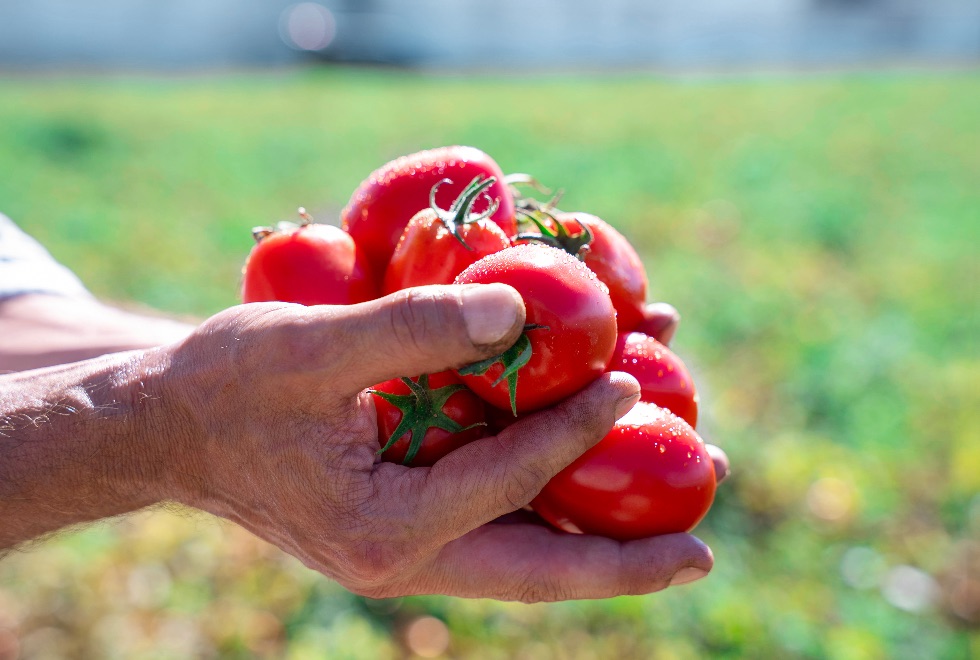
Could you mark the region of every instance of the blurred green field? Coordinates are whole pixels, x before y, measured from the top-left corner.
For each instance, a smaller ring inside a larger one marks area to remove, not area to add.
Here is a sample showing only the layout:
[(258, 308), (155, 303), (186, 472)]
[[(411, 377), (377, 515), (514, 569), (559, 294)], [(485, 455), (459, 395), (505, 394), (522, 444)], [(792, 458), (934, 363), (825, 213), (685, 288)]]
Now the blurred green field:
[(980, 658), (980, 76), (975, 72), (672, 80), (640, 75), (602, 77), (435, 77), (379, 71), (319, 70), (184, 78), (0, 78), (0, 209), (32, 233), (103, 298), (200, 318), (233, 303), (252, 226), (290, 217), (299, 205), (332, 222), (360, 179), (386, 160), (418, 149), (452, 143), (470, 143), (492, 154), (506, 171), (525, 171), (566, 192), (564, 206), (594, 212), (620, 228), (641, 250), (651, 277), (651, 297), (675, 303), (685, 317), (673, 347), (693, 369), (703, 397), (702, 435), (729, 451), (735, 470), (697, 534), (715, 550), (716, 568), (703, 582), (645, 597), (531, 606), (433, 597), (374, 602), (353, 596), (246, 533), (203, 515), (158, 511), (68, 535), (0, 562), (0, 629), (17, 634), (25, 658), (176, 658), (197, 657), (372, 658), (426, 656), (489, 658)]

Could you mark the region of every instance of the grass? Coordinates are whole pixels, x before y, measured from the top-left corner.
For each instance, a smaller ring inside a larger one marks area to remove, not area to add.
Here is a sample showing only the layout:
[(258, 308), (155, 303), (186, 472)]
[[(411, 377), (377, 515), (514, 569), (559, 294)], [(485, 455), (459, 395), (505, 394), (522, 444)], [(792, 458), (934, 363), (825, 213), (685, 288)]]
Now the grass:
[(729, 451), (736, 472), (698, 532), (716, 551), (717, 570), (703, 583), (647, 597), (531, 606), (432, 597), (374, 603), (350, 595), (236, 528), (201, 517), (158, 512), (68, 535), (0, 563), (0, 627), (15, 628), (30, 655), (130, 657), (398, 657), (407, 652), (404, 631), (422, 616), (435, 616), (449, 628), (452, 656), (496, 658), (716, 657), (957, 658), (978, 655), (980, 534), (980, 353), (980, 260), (980, 79), (976, 72), (670, 80), (646, 76), (474, 78), (328, 69), (285, 73), (166, 79), (118, 78), (0, 79), (0, 208), (36, 236), (101, 297), (201, 317), (234, 303), (252, 226), (290, 217), (301, 204), (332, 222), (361, 178), (391, 157), (440, 144), (468, 143), (485, 149), (508, 171), (525, 171), (566, 192), (566, 206), (594, 212), (620, 228), (641, 250), (651, 277), (651, 297), (673, 302), (685, 316), (674, 346), (693, 369), (703, 395), (703, 434)]

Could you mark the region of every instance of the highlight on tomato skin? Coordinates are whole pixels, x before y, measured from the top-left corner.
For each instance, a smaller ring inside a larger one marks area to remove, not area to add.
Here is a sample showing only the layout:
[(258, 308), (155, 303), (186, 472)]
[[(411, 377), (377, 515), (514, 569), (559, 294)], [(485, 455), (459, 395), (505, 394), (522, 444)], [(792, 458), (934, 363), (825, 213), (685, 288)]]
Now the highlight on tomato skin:
[(543, 245), (518, 245), (489, 255), (469, 266), (454, 281), (459, 284), (500, 282), (514, 287), (525, 301), (527, 327), (523, 336), (529, 344), (530, 357), (517, 371), (513, 391), (509, 380), (501, 380), (506, 368), (500, 361), (493, 362), (482, 372), (473, 374), (459, 369), (464, 384), (492, 406), (519, 414), (547, 407), (581, 390), (601, 375), (613, 353), (616, 341), (615, 311), (606, 288), (584, 264), (564, 251)]
[[(390, 258), (408, 222), (415, 214), (429, 206), (429, 194), (435, 184), (448, 177), (452, 182), (439, 190), (438, 203), (446, 209), (472, 179), (478, 175), (497, 179), (487, 191), (488, 199), (498, 201), (498, 207), (489, 219), (498, 225), (509, 239), (517, 230), (513, 196), (504, 180), (502, 169), (488, 154), (472, 146), (453, 145), (408, 154), (387, 163), (373, 172), (358, 187), (341, 213), (342, 226), (365, 251), (377, 279), (382, 280)], [(472, 210), (479, 213), (488, 208), (487, 200), (479, 200)]]
[(634, 376), (641, 385), (641, 400), (666, 408), (696, 428), (698, 416), (699, 397), (691, 374), (681, 359), (672, 351), (654, 338), (639, 332), (619, 333), (615, 350), (606, 371), (622, 371)]
[(511, 246), (511, 240), (497, 224), (488, 219), (497, 207), (493, 203), (481, 215), (472, 211), (473, 205), (486, 196), (486, 190), (497, 182), (492, 178), (485, 178), (480, 175), (473, 180), (447, 210), (438, 206), (437, 197), (440, 189), (451, 182), (447, 179), (438, 182), (430, 192), (430, 206), (414, 215), (403, 231), (387, 266), (382, 285), (383, 294), (389, 294), (405, 288), (434, 284), (451, 284), (460, 272), (483, 257)]
[(531, 503), (532, 508), (549, 523), (566, 532), (600, 535), (619, 540), (630, 540), (658, 535), (691, 531), (706, 515), (714, 499), (716, 484), (713, 462), (702, 439), (686, 422), (663, 408), (641, 401), (598, 443), (552, 479)]
[(610, 296), (617, 311), (617, 321), (620, 332), (627, 332), (636, 328), (642, 321), (647, 293), (648, 279), (643, 262), (629, 241), (609, 223), (594, 215), (582, 212), (559, 212), (555, 217), (573, 235), (581, 232), (583, 227), (588, 228), (593, 237), (584, 256), (584, 261), (609, 288)]
[(645, 316), (648, 279), (644, 265), (639, 255), (626, 238), (610, 224), (595, 215), (582, 212), (563, 212), (529, 198), (521, 198), (519, 213), (528, 223), (535, 226), (536, 230), (522, 232), (514, 238), (515, 244), (535, 242), (562, 249), (583, 261), (608, 288), (616, 313), (619, 332), (633, 331), (641, 324)]

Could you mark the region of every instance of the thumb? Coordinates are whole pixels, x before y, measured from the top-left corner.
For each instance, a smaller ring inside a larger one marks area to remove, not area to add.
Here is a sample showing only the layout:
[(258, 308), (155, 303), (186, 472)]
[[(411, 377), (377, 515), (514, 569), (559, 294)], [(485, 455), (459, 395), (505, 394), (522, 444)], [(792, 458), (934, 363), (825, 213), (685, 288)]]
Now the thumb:
[(346, 354), (356, 357), (344, 365), (344, 381), (351, 385), (338, 388), (345, 394), (354, 394), (362, 389), (399, 376), (413, 376), (455, 368), (502, 353), (517, 340), (525, 322), (524, 304), (516, 290), (504, 284), (471, 284), (464, 285), (427, 286), (405, 289), (379, 299), (347, 308), (348, 313), (342, 317), (338, 335), (347, 343)]

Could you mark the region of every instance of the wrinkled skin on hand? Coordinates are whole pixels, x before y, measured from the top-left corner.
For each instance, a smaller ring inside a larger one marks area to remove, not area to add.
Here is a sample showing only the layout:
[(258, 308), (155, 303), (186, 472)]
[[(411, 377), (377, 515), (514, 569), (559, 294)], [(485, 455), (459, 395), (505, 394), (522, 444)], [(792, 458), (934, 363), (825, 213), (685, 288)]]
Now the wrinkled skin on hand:
[[(647, 593), (702, 577), (712, 568), (712, 552), (694, 536), (677, 534), (626, 542), (556, 531), (519, 512), (550, 478), (605, 435), (638, 398), (637, 382), (625, 374), (606, 374), (583, 391), (551, 409), (531, 415), (494, 436), (472, 442), (426, 468), (411, 468), (379, 461), (375, 410), (366, 388), (393, 377), (433, 372), (457, 367), (497, 354), (515, 341), (524, 323), (523, 305), (514, 290), (501, 284), (412, 288), (372, 302), (343, 307), (258, 303), (232, 308), (208, 320), (185, 341), (168, 349), (160, 403), (167, 408), (167, 434), (174, 462), (165, 495), (236, 522), (354, 592), (371, 597), (432, 593), (533, 602)], [(660, 313), (657, 322), (671, 333), (677, 322)], [(716, 452), (720, 475), (727, 474), (727, 458)]]

